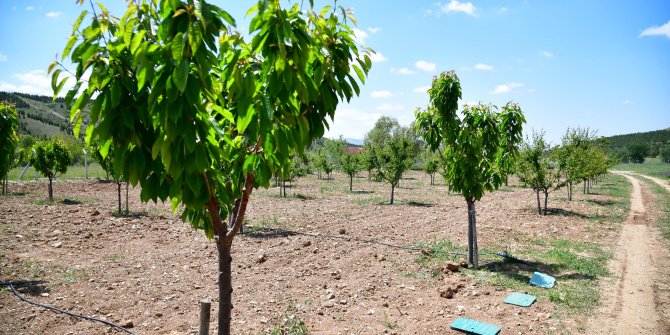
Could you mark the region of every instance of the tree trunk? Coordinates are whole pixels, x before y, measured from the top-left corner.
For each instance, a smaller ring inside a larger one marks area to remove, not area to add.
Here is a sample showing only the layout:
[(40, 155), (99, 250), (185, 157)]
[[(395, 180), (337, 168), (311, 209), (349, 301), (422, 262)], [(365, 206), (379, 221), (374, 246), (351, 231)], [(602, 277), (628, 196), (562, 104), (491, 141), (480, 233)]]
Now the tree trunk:
[(538, 210), (538, 215), (542, 215), (541, 209), (540, 194), (540, 189), (536, 190), (536, 194)]
[(587, 183), (585, 179), (583, 182), (583, 194), (587, 194)]
[(473, 266), (475, 270), (478, 270), (478, 249), (476, 231), (476, 216), (475, 201), (471, 199), (466, 199), (468, 206), (468, 263)]
[(350, 189), (349, 187), (350, 192), (352, 192), (353, 176), (353, 174), (350, 174)]
[(394, 202), (394, 195), (395, 183), (392, 183), (391, 186), (392, 186), (391, 193), (390, 204), (393, 204)]
[(231, 250), (232, 244), (225, 243), (226, 239), (222, 238), (218, 238), (217, 243), (217, 247), (219, 259), (219, 266), (218, 283), (219, 289), (218, 332), (219, 335), (229, 335), (231, 326), (232, 294), (232, 287), (231, 264), (232, 263)]
[(129, 205), (128, 201), (129, 189), (129, 184), (127, 180), (126, 183), (126, 194), (125, 198), (126, 210), (127, 215), (129, 212)]
[(53, 178), (51, 177), (47, 178), (49, 179), (48, 191), (49, 201), (53, 201), (53, 191), (52, 182)]
[(117, 190), (118, 208), (118, 214), (121, 214), (122, 212), (122, 207), (121, 188), (121, 181), (117, 181)]
[(547, 214), (547, 210), (548, 196), (549, 193), (548, 190), (544, 190), (544, 213), (545, 217)]

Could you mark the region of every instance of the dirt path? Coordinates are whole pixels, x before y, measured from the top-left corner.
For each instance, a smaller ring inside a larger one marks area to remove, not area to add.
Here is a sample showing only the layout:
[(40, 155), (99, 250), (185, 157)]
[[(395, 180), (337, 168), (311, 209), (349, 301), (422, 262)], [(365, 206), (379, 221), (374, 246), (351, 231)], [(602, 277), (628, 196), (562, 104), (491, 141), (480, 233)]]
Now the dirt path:
[(622, 229), (616, 251), (615, 258), (610, 267), (614, 275), (612, 279), (604, 285), (603, 304), (600, 311), (592, 321), (589, 328), (591, 334), (662, 334), (659, 316), (656, 310), (654, 298), (654, 283), (657, 272), (652, 258), (663, 248), (655, 243), (658, 232), (654, 228), (647, 225), (645, 205), (643, 201), (642, 188), (639, 181), (630, 175), (619, 171), (615, 172), (625, 177), (632, 183), (631, 205), (628, 218)]

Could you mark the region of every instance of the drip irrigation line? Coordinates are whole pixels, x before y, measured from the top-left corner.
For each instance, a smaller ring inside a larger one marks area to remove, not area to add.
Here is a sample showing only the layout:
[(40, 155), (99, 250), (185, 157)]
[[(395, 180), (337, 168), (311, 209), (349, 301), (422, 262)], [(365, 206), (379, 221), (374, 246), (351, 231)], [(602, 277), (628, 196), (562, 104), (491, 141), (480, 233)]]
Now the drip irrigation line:
[[(390, 243), (349, 236), (342, 236), (319, 233), (314, 233), (295, 231), (279, 228), (275, 228), (265, 227), (264, 230), (280, 233), (310, 236), (314, 237), (333, 238), (364, 243), (381, 245), (393, 248), (420, 252), (424, 250), (423, 248), (403, 246)], [(505, 258), (516, 259), (505, 252), (479, 252), (478, 255), (493, 255)], [(454, 257), (459, 256), (467, 256), (467, 253), (463, 252), (450, 251), (443, 253), (454, 255)]]
[(79, 318), (102, 323), (120, 331), (133, 335), (137, 335), (137, 334), (112, 322), (93, 317), (78, 314), (61, 309), (51, 306), (35, 302), (28, 299), (24, 297), (16, 291), (11, 281), (6, 282), (0, 279), (0, 286), (8, 286), (13, 294), (21, 300), (29, 304), (40, 307), (59, 313), (68, 315), (72, 317)]

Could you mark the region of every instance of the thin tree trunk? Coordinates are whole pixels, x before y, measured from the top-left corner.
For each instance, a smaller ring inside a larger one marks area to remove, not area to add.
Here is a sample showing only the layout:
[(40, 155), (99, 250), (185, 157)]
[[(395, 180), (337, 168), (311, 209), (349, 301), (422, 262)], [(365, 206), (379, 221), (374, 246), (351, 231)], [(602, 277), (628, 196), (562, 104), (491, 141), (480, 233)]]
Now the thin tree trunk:
[(349, 187), (350, 192), (352, 192), (353, 178), (353, 174), (350, 174), (350, 189)]
[(466, 199), (468, 206), (468, 263), (473, 266), (475, 270), (478, 270), (478, 249), (476, 231), (476, 216), (475, 201), (470, 199)]
[(51, 177), (49, 177), (49, 181), (48, 190), (49, 201), (53, 201), (53, 191), (52, 182), (53, 178)]
[(583, 194), (587, 194), (587, 183), (585, 179), (583, 182)]
[(548, 196), (549, 192), (546, 190), (544, 190), (544, 213), (545, 217), (547, 214), (547, 210)]
[(218, 321), (219, 325), (218, 330), (218, 335), (229, 335), (231, 326), (232, 294), (232, 286), (231, 265), (232, 261), (231, 252), (232, 243), (226, 243), (227, 239), (223, 238), (217, 238), (217, 247), (219, 259), (218, 271), (219, 300)]
[(121, 190), (121, 182), (119, 181), (117, 181), (117, 189), (118, 207), (118, 214), (121, 214), (122, 212), (122, 207)]
[(542, 215), (541, 209), (540, 194), (540, 189), (536, 190), (536, 194), (538, 210), (538, 215)]
[(128, 201), (129, 195), (129, 184), (127, 180), (126, 183), (126, 194), (125, 198), (126, 210), (127, 215), (129, 212), (129, 205)]
[(391, 186), (392, 186), (391, 193), (390, 204), (393, 204), (394, 202), (394, 195), (395, 183), (392, 183)]

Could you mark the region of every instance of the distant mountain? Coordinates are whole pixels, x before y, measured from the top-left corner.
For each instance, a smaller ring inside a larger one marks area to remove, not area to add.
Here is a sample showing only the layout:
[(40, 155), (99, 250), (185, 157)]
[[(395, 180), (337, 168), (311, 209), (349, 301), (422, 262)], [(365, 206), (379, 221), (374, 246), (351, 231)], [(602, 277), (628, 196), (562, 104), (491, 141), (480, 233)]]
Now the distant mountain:
[(647, 132), (610, 136), (612, 137), (604, 137), (607, 141), (611, 152), (617, 152), (626, 151), (628, 147), (633, 144), (645, 144), (649, 145), (649, 151), (648, 156), (657, 156), (658, 154), (659, 148), (665, 145), (670, 145), (670, 128)]
[(362, 139), (344, 138), (346, 142), (354, 146), (362, 146), (364, 142), (364, 140)]
[(69, 109), (65, 104), (64, 98), (58, 98), (54, 102), (52, 97), (26, 94), (20, 93), (0, 92), (0, 101), (8, 101), (12, 103), (16, 106), (19, 117), (19, 133), (32, 135), (38, 138), (48, 138), (55, 134), (71, 134), (71, 128), (69, 124)]

